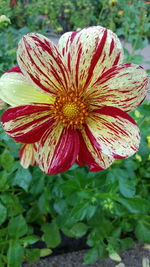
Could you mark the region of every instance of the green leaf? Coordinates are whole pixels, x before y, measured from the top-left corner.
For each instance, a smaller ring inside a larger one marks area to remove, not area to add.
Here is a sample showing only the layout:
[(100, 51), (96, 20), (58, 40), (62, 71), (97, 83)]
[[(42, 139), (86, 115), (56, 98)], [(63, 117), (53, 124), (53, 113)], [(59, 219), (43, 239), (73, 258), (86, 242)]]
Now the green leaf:
[(48, 214), (50, 210), (50, 201), (52, 197), (51, 198), (51, 193), (49, 189), (50, 188), (45, 188), (43, 191), (43, 195), (42, 193), (38, 201), (38, 206), (40, 211), (44, 214)]
[(90, 202), (87, 200), (84, 201), (84, 200), (80, 203), (79, 203), (74, 207), (73, 208), (71, 211), (71, 214), (69, 214), (77, 220), (82, 220), (86, 217), (88, 219), (90, 218), (95, 214), (97, 207), (88, 203)]
[(97, 247), (95, 247), (91, 249), (84, 255), (84, 264), (92, 264), (93, 263), (98, 259), (99, 255)]
[(20, 244), (18, 240), (16, 241), (12, 240), (14, 241), (10, 241), (9, 247), (7, 255), (8, 265), (10, 267), (21, 267), (21, 265), (23, 258), (24, 253), (24, 249)]
[(5, 170), (1, 172), (0, 173), (0, 190), (1, 192), (6, 191), (9, 187), (8, 182), (7, 184), (7, 180), (8, 174), (6, 170)]
[(141, 242), (146, 243), (150, 243), (150, 224), (146, 225), (146, 223), (142, 221), (139, 221), (135, 229), (135, 234), (138, 240), (139, 239)]
[(32, 181), (30, 189), (31, 194), (36, 195), (38, 195), (42, 193), (44, 189), (45, 179), (46, 175), (38, 168), (34, 168), (32, 174)]
[(144, 115), (145, 116), (150, 117), (150, 105), (143, 104), (138, 107), (138, 111)]
[(35, 201), (35, 204), (34, 202), (32, 206), (27, 212), (26, 218), (27, 222), (34, 222), (38, 221), (41, 216), (41, 211), (40, 213), (38, 206), (37, 208), (37, 204)]
[(69, 236), (76, 237), (74, 238), (79, 238), (83, 236), (87, 232), (88, 226), (85, 224), (81, 222), (75, 224), (74, 225), (69, 231)]
[(123, 238), (120, 240), (121, 246), (122, 249), (125, 250), (133, 247), (135, 243), (133, 239), (129, 237), (125, 237), (127, 238)]
[(134, 181), (123, 177), (119, 177), (119, 189), (121, 194), (125, 197), (131, 198), (134, 197), (136, 191), (135, 190), (135, 183)]
[(43, 237), (45, 242), (46, 242), (47, 246), (51, 248), (54, 248), (60, 244), (61, 240), (61, 239), (60, 235), (59, 230), (55, 222), (51, 222), (53, 223), (49, 223), (42, 225), (42, 230), (44, 233)]
[(10, 172), (13, 168), (14, 159), (10, 152), (6, 149), (5, 149), (2, 154), (0, 158), (0, 162), (2, 167), (7, 171)]
[(131, 58), (131, 62), (135, 64), (142, 64), (144, 61), (144, 56), (139, 54), (135, 55), (132, 55)]
[(66, 208), (67, 208), (67, 204), (65, 200), (62, 199), (58, 201), (55, 201), (54, 206), (54, 208), (58, 214), (63, 215)]
[(0, 225), (6, 220), (7, 216), (7, 210), (5, 206), (0, 202)]
[(16, 185), (22, 188), (26, 191), (28, 191), (28, 189), (32, 180), (32, 176), (28, 169), (25, 169), (20, 166), (16, 173), (15, 177), (14, 177), (12, 185)]
[(18, 215), (18, 214), (23, 212), (23, 210), (24, 210), (19, 201), (19, 198), (15, 195), (13, 195), (8, 193), (4, 193), (0, 195), (0, 198), (2, 202), (5, 206), (7, 209), (7, 213), (9, 217), (10, 215), (10, 217)]
[(39, 237), (34, 235), (29, 235), (31, 236), (26, 236), (20, 239), (20, 242), (24, 245), (22, 246), (27, 247), (29, 245), (31, 245), (37, 242), (37, 240), (38, 242), (40, 238)]
[(41, 249), (40, 252), (40, 257), (44, 257), (48, 256), (52, 254), (52, 250), (47, 248), (43, 248), (45, 249)]
[(34, 249), (26, 249), (25, 251), (26, 261), (32, 264), (33, 263), (39, 260), (40, 258), (40, 249), (36, 248)]
[(140, 198), (137, 197), (133, 198), (127, 199), (123, 198), (125, 199), (121, 198), (117, 200), (126, 208), (126, 209), (132, 213), (145, 213), (149, 211), (149, 202), (147, 200)]
[(15, 238), (15, 239), (25, 235), (27, 232), (28, 228), (25, 220), (23, 216), (21, 215), (19, 215), (15, 217), (10, 220), (8, 224), (8, 233), (10, 237)]

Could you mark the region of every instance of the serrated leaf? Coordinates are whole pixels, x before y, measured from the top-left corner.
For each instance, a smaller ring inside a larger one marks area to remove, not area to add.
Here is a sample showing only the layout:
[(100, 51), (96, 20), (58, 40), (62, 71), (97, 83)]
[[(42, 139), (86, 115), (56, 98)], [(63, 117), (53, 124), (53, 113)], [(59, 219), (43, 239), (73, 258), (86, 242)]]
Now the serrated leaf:
[(69, 235), (73, 237), (78, 238), (82, 237), (87, 231), (88, 227), (87, 225), (81, 222), (74, 224), (73, 226), (69, 231)]
[(119, 189), (121, 194), (125, 197), (131, 198), (134, 197), (136, 191), (135, 188), (135, 182), (132, 180), (126, 179), (128, 178), (119, 177)]
[(13, 169), (14, 158), (13, 157), (10, 152), (6, 149), (5, 149), (2, 154), (0, 158), (0, 162), (2, 167), (3, 167), (3, 169), (9, 172)]
[(84, 264), (92, 264), (93, 263), (98, 259), (99, 255), (97, 247), (95, 247), (91, 249), (84, 255)]
[(139, 221), (135, 229), (135, 234), (138, 240), (139, 240), (144, 243), (150, 243), (150, 228), (148, 224), (147, 226), (144, 222), (140, 221), (140, 223)]
[(54, 248), (60, 244), (61, 240), (61, 239), (60, 235), (59, 230), (55, 222), (51, 222), (53, 223), (49, 223), (42, 225), (42, 230), (44, 233), (43, 237), (45, 242), (46, 242), (47, 246), (51, 248)]
[(32, 180), (32, 176), (28, 169), (25, 169), (20, 166), (20, 167), (17, 171), (15, 177), (14, 177), (12, 185), (16, 185), (22, 188), (26, 191), (28, 191), (28, 189), (30, 185)]
[(7, 184), (7, 180), (8, 174), (6, 170), (5, 170), (1, 172), (0, 173), (0, 190), (1, 192), (6, 191), (9, 187), (8, 182)]
[(132, 213), (144, 213), (149, 211), (149, 202), (147, 200), (140, 198), (134, 197), (136, 198), (123, 198), (125, 199), (121, 198), (117, 200), (126, 208), (126, 209)]
[(48, 256), (52, 254), (52, 250), (47, 248), (43, 249), (41, 249), (40, 252), (40, 257), (44, 257)]
[(24, 247), (29, 246), (27, 245), (31, 245), (37, 242), (38, 240), (39, 242), (39, 237), (34, 235), (29, 235), (31, 236), (26, 236), (20, 239), (20, 240)]
[(10, 220), (8, 224), (8, 233), (10, 237), (15, 238), (15, 239), (25, 235), (26, 234), (28, 229), (27, 224), (23, 216), (21, 215), (19, 215), (15, 217)]
[(8, 193), (4, 193), (0, 195), (0, 198), (2, 202), (5, 206), (7, 208), (7, 212), (8, 216), (12, 217), (17, 215), (21, 213), (22, 211), (23, 213), (23, 208), (20, 203), (19, 200), (19, 198), (15, 195), (13, 195)]
[(27, 249), (25, 250), (26, 254), (25, 253), (26, 259), (26, 261), (32, 264), (33, 263), (39, 260), (40, 258), (40, 249), (36, 248), (34, 249)]
[(41, 194), (40, 198), (38, 200), (38, 206), (40, 211), (44, 214), (48, 214), (50, 210), (50, 201), (52, 197), (51, 198), (51, 193), (49, 189), (50, 188), (46, 188), (43, 190), (43, 194)]
[(23, 259), (24, 249), (20, 244), (19, 241), (16, 241), (12, 240), (14, 241), (10, 241), (9, 247), (7, 255), (8, 265), (10, 267), (20, 267)]

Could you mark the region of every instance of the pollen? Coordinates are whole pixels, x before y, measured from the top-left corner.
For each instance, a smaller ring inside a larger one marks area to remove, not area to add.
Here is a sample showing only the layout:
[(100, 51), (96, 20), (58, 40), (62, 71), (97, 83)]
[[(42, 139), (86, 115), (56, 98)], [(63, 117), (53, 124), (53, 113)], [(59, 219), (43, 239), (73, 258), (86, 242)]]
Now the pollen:
[(75, 116), (77, 115), (79, 110), (77, 105), (74, 103), (67, 103), (63, 106), (62, 111), (64, 115), (65, 116), (71, 118), (77, 117)]
[(74, 129), (80, 129), (85, 122), (87, 117), (89, 113), (88, 109), (88, 105), (83, 97), (73, 93), (74, 92), (72, 92), (65, 95), (59, 96), (56, 100), (54, 104), (54, 113), (56, 118), (66, 127), (70, 127)]

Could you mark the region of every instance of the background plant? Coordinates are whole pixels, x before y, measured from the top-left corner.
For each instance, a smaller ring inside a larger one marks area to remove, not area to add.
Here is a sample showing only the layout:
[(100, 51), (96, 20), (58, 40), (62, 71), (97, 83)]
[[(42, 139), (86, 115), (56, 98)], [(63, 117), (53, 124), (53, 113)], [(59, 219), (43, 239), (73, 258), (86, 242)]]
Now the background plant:
[[(131, 115), (138, 123), (141, 130), (141, 143), (139, 152), (129, 159), (118, 160), (107, 170), (96, 173), (90, 173), (86, 167), (81, 168), (76, 165), (66, 172), (58, 175), (44, 175), (37, 166), (24, 169), (19, 165), (19, 153), (20, 145), (15, 143), (0, 129), (0, 267), (6, 266), (19, 267), (24, 260), (30, 263), (37, 261), (40, 257), (48, 255), (61, 243), (62, 234), (70, 237), (79, 238), (83, 236), (89, 249), (84, 258), (84, 263), (92, 263), (97, 259), (104, 256), (112, 256), (114, 252), (119, 252), (134, 245), (137, 240), (146, 243), (150, 243), (150, 195), (149, 191), (150, 185), (149, 181), (150, 173), (150, 134), (149, 130), (150, 120), (150, 104), (146, 101)], [(0, 74), (16, 64), (16, 47), (21, 36), (31, 31), (37, 31), (44, 34), (60, 34), (67, 31), (92, 25), (100, 24), (113, 30), (122, 38), (126, 56), (125, 60), (139, 64), (144, 63), (143, 58), (136, 52), (147, 45), (150, 34), (149, 7), (141, 1), (114, 1), (82, 0), (66, 1), (58, 0), (18, 1), (13, 7), (9, 6), (10, 1), (0, 0), (0, 15), (7, 15), (11, 20), (11, 24), (0, 24)], [(126, 41), (131, 42), (131, 52), (126, 49)]]

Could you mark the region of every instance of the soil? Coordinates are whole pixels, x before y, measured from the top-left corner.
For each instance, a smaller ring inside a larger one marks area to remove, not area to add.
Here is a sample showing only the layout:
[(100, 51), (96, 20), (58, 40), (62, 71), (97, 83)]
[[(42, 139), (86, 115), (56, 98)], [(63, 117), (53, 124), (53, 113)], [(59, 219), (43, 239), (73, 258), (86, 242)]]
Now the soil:
[(150, 267), (150, 250), (148, 249), (143, 249), (141, 245), (136, 245), (136, 247), (132, 249), (129, 249), (124, 252), (120, 254), (122, 261), (120, 262), (116, 262), (112, 260), (109, 258), (103, 259), (105, 260), (100, 260), (93, 264), (87, 265), (83, 265), (83, 257), (86, 251), (87, 250), (84, 250), (76, 252), (61, 254), (63, 255), (52, 256), (45, 258), (34, 264), (24, 264), (23, 267), (85, 267), (136, 267)]

